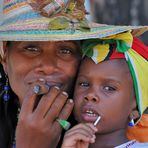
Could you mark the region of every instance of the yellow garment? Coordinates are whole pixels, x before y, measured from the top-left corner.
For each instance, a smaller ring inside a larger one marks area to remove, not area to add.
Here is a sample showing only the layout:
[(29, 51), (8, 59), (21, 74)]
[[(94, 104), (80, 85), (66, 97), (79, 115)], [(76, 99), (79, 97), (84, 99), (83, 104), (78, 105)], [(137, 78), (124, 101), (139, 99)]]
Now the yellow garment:
[(140, 120), (137, 124), (138, 125), (136, 125), (131, 128), (129, 127), (127, 132), (127, 136), (129, 140), (131, 140), (135, 139), (140, 142), (148, 142), (148, 114), (143, 114)]

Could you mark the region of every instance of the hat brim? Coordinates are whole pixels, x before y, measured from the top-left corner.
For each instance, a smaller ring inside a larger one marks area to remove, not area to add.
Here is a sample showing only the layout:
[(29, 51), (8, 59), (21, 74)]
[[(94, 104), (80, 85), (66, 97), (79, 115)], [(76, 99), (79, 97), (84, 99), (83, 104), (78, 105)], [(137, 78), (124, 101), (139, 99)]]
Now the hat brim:
[(21, 22), (16, 24), (9, 24), (1, 25), (0, 28), (0, 41), (54, 41), (73, 40), (82, 40), (87, 39), (102, 38), (106, 37), (120, 33), (130, 30), (132, 30), (132, 34), (135, 36), (138, 36), (142, 34), (146, 31), (148, 30), (148, 26), (120, 26), (108, 25), (104, 24), (90, 23), (89, 25), (91, 29), (87, 31), (73, 30), (69, 29), (65, 30), (50, 30), (48, 29), (49, 19), (37, 19), (39, 20), (34, 20)]

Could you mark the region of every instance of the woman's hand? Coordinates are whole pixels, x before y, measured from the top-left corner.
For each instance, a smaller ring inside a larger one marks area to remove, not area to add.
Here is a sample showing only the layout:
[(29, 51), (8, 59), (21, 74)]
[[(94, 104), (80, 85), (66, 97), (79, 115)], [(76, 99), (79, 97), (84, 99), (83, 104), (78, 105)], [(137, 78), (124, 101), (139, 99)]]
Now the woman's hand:
[(93, 124), (79, 124), (77, 125), (65, 133), (64, 139), (63, 141), (62, 148), (88, 148), (88, 147), (90, 143), (94, 143), (95, 141), (95, 133), (97, 130), (96, 126), (95, 128)]
[(40, 101), (39, 101), (37, 105), (34, 104), (36, 104), (38, 95), (32, 91), (34, 89), (30, 89), (22, 103), (21, 109), (16, 130), (16, 147), (19, 148), (52, 148), (56, 147), (59, 141), (61, 134), (62, 129), (61, 128), (59, 124), (56, 120), (57, 118), (66, 120), (69, 116), (70, 115), (73, 108), (73, 104), (72, 100), (67, 100), (68, 96), (66, 92), (61, 91), (60, 89), (56, 87), (52, 87), (48, 93), (42, 96)]

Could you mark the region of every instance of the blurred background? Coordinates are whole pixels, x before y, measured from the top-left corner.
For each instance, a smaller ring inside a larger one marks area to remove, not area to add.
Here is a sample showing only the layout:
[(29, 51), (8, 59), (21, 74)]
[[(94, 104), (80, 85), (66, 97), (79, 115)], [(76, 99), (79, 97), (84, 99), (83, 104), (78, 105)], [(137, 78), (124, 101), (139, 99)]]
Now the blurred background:
[[(88, 12), (90, 12), (90, 16), (87, 18), (95, 22), (99, 23), (115, 25), (148, 25), (148, 0), (84, 0), (86, 1), (85, 4)], [(147, 46), (148, 44), (148, 32), (145, 32), (140, 38)]]

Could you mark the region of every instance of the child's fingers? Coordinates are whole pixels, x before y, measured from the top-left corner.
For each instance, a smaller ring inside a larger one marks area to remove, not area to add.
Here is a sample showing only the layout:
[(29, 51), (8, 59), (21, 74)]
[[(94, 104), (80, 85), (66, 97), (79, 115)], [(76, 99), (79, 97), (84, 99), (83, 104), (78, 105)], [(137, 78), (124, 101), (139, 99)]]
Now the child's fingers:
[(81, 129), (86, 131), (87, 132), (91, 134), (94, 134), (97, 130), (97, 128), (92, 125), (94, 124), (86, 124), (80, 123), (82, 124), (79, 124), (75, 126), (71, 129), (71, 131), (80, 130), (81, 130)]
[(62, 146), (62, 148), (68, 147), (72, 147), (77, 146), (75, 145), (79, 142), (88, 143), (94, 143), (95, 141), (95, 136), (89, 137), (91, 136), (87, 135), (89, 134), (81, 131), (76, 131), (78, 132), (74, 132), (66, 134), (65, 134)]
[(95, 133), (96, 132), (98, 131), (97, 127), (96, 127), (91, 123), (86, 123), (85, 125), (92, 129)]
[(65, 138), (69, 138), (70, 137), (71, 140), (75, 142), (79, 141), (90, 142), (94, 142), (95, 140), (95, 136), (89, 137), (90, 136), (85, 133), (81, 132), (77, 132), (75, 133), (74, 133), (68, 136), (68, 137), (66, 136)]
[(95, 136), (93, 132), (82, 127), (83, 128), (78, 128), (80, 127), (73, 129), (73, 128), (66, 132), (65, 137), (72, 137), (70, 136), (81, 134), (79, 135), (84, 135), (90, 139), (93, 138), (95, 138)]

